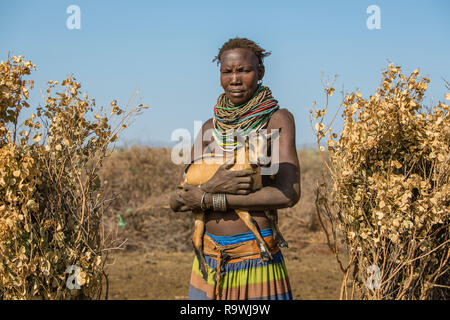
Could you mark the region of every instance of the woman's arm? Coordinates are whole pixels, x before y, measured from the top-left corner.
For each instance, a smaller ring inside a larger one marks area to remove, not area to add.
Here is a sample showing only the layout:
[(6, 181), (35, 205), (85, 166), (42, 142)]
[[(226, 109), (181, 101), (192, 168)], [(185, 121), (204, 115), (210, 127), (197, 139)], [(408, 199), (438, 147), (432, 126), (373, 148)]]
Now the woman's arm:
[[(212, 203), (211, 193), (249, 194), (252, 188), (251, 181), (252, 170), (231, 171), (227, 169), (234, 165), (231, 163), (222, 165), (210, 180), (199, 188), (190, 185), (186, 185), (184, 190), (178, 188), (178, 186), (183, 180), (183, 175), (187, 165), (183, 169), (180, 175), (177, 183), (177, 188), (171, 193), (170, 200), (170, 206), (173, 211), (177, 212), (190, 211), (200, 207), (201, 198), (204, 192), (208, 192), (206, 199), (208, 202), (211, 198), (211, 207)], [(196, 143), (197, 145), (201, 144), (201, 153), (203, 154), (206, 147), (212, 141), (204, 140), (203, 135), (207, 130), (211, 130), (212, 126), (212, 119), (210, 119), (203, 124), (201, 132), (197, 136), (194, 144), (191, 149), (191, 160), (202, 156), (199, 154), (194, 153)], [(190, 189), (189, 193), (185, 192)]]
[[(297, 154), (295, 140), (295, 123), (292, 114), (286, 109), (279, 109), (271, 118), (268, 125), (268, 129), (280, 129), (279, 144), (279, 166), (278, 171), (275, 176), (275, 180), (273, 184), (262, 188), (249, 194), (226, 194), (227, 204), (227, 208), (236, 208), (246, 210), (253, 210), (276, 209), (290, 207), (294, 206), (299, 200), (301, 195), (300, 176), (300, 169)], [(203, 192), (198, 188), (187, 185), (184, 189), (184, 193), (180, 193), (180, 197), (187, 207), (198, 208)], [(205, 204), (208, 209), (212, 208), (212, 194), (208, 192), (205, 196)]]
[(247, 195), (241, 195), (227, 194), (227, 207), (249, 210), (279, 209), (293, 206), (299, 201), (301, 193), (300, 176), (300, 168), (297, 153), (295, 139), (295, 125), (294, 118), (290, 112), (286, 109), (281, 109), (274, 113), (269, 122), (268, 129), (280, 129), (279, 144), (279, 165), (278, 172), (275, 176), (275, 180), (273, 184), (260, 189)]

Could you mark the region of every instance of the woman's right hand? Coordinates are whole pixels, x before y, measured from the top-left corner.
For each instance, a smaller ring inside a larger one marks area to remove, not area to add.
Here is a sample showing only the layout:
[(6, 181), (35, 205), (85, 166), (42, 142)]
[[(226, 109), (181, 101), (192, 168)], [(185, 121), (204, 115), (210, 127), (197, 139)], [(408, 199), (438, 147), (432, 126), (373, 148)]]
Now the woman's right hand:
[(226, 163), (219, 168), (212, 178), (205, 183), (201, 185), (201, 189), (205, 192), (212, 193), (225, 193), (243, 195), (249, 194), (252, 190), (253, 186), (253, 177), (252, 179), (253, 170), (250, 169), (246, 170), (232, 171), (228, 170), (233, 166), (233, 163)]

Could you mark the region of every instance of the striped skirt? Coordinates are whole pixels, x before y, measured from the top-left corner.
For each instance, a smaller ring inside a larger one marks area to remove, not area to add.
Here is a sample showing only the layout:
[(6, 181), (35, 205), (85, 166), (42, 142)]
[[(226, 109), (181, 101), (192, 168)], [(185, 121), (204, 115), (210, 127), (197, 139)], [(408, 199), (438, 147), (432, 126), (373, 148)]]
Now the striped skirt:
[[(197, 257), (194, 260), (188, 299), (193, 300), (248, 300), (252, 299), (271, 300), (292, 300), (292, 294), (285, 264), (281, 251), (273, 238), (272, 229), (263, 229), (261, 234), (271, 250), (273, 259), (263, 263), (259, 257), (259, 251), (255, 237), (251, 232), (228, 236), (216, 236), (206, 232), (204, 238), (204, 250), (207, 264), (208, 278), (206, 282), (203, 278)], [(229, 259), (223, 259), (220, 253), (226, 252)]]

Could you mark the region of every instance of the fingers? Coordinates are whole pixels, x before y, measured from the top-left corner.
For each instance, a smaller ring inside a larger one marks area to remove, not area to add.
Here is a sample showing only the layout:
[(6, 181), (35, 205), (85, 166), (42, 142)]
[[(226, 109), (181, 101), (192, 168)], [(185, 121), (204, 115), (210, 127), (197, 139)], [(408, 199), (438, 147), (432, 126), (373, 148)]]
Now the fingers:
[(246, 195), (252, 192), (253, 183), (251, 182), (242, 182), (244, 183), (239, 183), (236, 192), (236, 194), (242, 195)]
[(239, 185), (239, 189), (246, 190), (252, 190), (252, 184), (250, 183), (240, 183)]
[(176, 198), (177, 203), (178, 201), (177, 208), (176, 212), (183, 212), (192, 211), (192, 208), (188, 206), (185, 202), (185, 198), (184, 200), (182, 193), (183, 195), (184, 191), (179, 192), (181, 193), (177, 193)]
[(242, 170), (234, 171), (234, 175), (238, 177), (246, 176), (248, 175), (252, 175), (254, 173), (253, 170), (249, 169), (245, 169), (247, 170)]
[(179, 201), (179, 203), (184, 205), (186, 201), (185, 197), (183, 196), (185, 195), (187, 190), (183, 189), (184, 190), (179, 190), (181, 191), (177, 193), (175, 198), (178, 203)]
[(230, 160), (228, 161), (221, 166), (221, 169), (228, 170), (234, 165), (234, 161), (230, 161)]
[(184, 184), (183, 186), (183, 190), (188, 191), (193, 188), (196, 188), (192, 185), (188, 184)]
[(253, 178), (250, 176), (245, 176), (243, 177), (239, 177), (237, 180), (238, 183), (240, 184), (244, 183), (245, 184), (252, 184), (253, 182)]

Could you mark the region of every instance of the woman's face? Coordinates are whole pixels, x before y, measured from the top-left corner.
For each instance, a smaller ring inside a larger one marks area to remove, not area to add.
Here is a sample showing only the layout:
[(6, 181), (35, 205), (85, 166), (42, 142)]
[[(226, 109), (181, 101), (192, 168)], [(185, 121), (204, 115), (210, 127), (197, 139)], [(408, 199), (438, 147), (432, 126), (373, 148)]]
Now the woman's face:
[(254, 94), (258, 86), (257, 82), (263, 78), (264, 74), (264, 67), (259, 65), (257, 56), (250, 50), (238, 48), (225, 51), (221, 56), (220, 63), (220, 81), (227, 97), (235, 106), (240, 105), (248, 101)]

